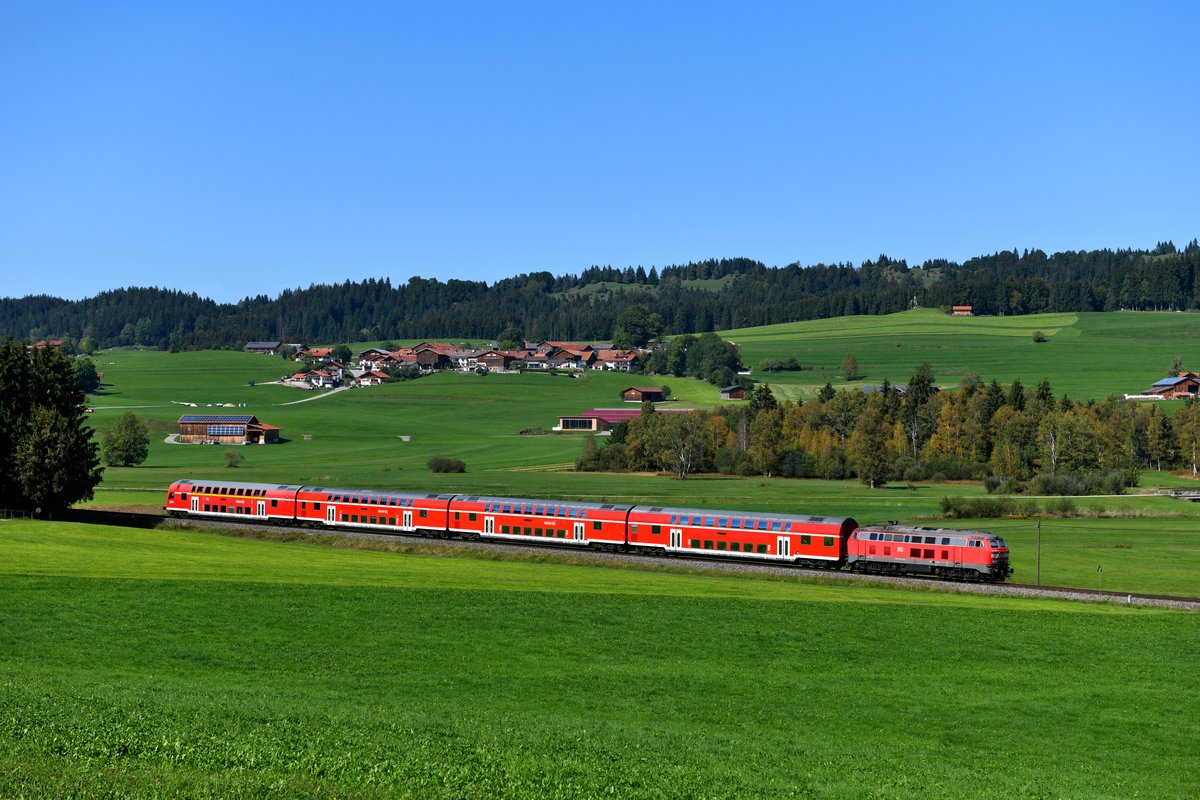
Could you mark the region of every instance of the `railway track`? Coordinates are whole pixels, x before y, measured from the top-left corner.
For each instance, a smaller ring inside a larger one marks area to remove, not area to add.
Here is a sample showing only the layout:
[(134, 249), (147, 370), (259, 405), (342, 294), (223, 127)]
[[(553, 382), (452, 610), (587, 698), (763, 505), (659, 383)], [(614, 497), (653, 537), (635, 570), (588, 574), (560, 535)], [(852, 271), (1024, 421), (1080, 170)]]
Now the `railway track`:
[[(229, 530), (236, 529), (278, 533), (282, 531), (300, 532), (316, 536), (338, 536), (369, 541), (390, 542), (404, 541), (449, 547), (474, 548), (496, 552), (527, 553), (538, 550), (588, 561), (662, 566), (668, 564), (689, 570), (719, 573), (739, 572), (756, 574), (797, 575), (863, 583), (895, 585), (966, 593), (1050, 598), (1144, 606), (1154, 606), (1200, 611), (1200, 597), (1193, 597), (1105, 591), (1073, 587), (1004, 583), (968, 583), (921, 577), (902, 577), (856, 573), (843, 570), (820, 570), (710, 558), (695, 559), (684, 556), (650, 556), (638, 554), (605, 552), (553, 544), (526, 545), (483, 540), (443, 539), (411, 534), (316, 528), (291, 527), (229, 520), (185, 518), (176, 521), (191, 527)], [(152, 529), (176, 519), (163, 514), (82, 509), (67, 512), (63, 519), (85, 523)]]

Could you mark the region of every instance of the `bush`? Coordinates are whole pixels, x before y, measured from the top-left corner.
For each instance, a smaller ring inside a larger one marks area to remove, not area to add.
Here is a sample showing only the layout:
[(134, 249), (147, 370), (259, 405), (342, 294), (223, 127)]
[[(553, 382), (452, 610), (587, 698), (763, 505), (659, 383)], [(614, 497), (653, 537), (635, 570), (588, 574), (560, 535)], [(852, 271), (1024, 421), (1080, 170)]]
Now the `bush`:
[(1064, 497), (1049, 500), (1046, 504), (1046, 511), (1048, 515), (1058, 517), (1076, 517), (1077, 511), (1074, 503), (1070, 498)]
[(1009, 497), (980, 497), (974, 498), (952, 497), (943, 497), (939, 504), (942, 512), (947, 518), (967, 519), (996, 518), (1014, 515), (1017, 511), (1016, 501)]
[(244, 454), (235, 449), (229, 449), (224, 452), (224, 458), (227, 468), (236, 468), (244, 461)]
[(1123, 494), (1127, 487), (1137, 485), (1137, 474), (1133, 471), (1115, 469), (1104, 471), (1093, 471), (1081, 473), (1060, 473), (1055, 475), (1041, 474), (1032, 481), (1031, 488), (1035, 494), (1061, 496), (1112, 495)]
[(430, 471), (436, 473), (464, 473), (466, 470), (465, 462), (459, 459), (443, 457), (432, 457), (427, 461), (427, 466)]
[(1035, 330), (1033, 334), (1033, 341), (1036, 343), (1043, 343), (1047, 341), (1047, 338), (1043, 331), (1039, 330)]

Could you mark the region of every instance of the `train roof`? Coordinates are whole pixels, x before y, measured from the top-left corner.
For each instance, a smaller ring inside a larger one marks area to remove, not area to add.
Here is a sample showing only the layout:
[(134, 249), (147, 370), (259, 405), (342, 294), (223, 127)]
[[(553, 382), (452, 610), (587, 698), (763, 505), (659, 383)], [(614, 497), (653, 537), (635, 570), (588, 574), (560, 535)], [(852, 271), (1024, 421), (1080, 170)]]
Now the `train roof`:
[(200, 479), (187, 478), (174, 481), (172, 485), (197, 487), (195, 486), (209, 486), (225, 488), (235, 488), (296, 491), (304, 487), (297, 485), (275, 484), (252, 482)]
[(297, 488), (304, 491), (318, 493), (345, 495), (353, 495), (379, 497), (398, 497), (443, 500), (448, 500), (454, 497), (454, 494), (447, 494), (370, 489), (339, 487), (302, 486)]
[(646, 513), (695, 516), (696, 515), (745, 519), (751, 518), (756, 519), (838, 525), (854, 520), (848, 518), (785, 514), (740, 510), (703, 509), (650, 506), (638, 506), (634, 508), (634, 513)]
[(997, 538), (1003, 538), (996, 534), (980, 530), (944, 528), (936, 528), (921, 526), (914, 526), (886, 524), (882, 525), (861, 525), (859, 530), (882, 531), (895, 533), (954, 536), (971, 536), (988, 539)]
[(629, 511), (634, 506), (627, 504), (599, 503), (583, 501), (559, 500), (528, 498), (468, 495), (459, 495), (456, 499), (461, 501), (470, 502), (527, 504), (547, 506), (567, 506), (575, 508), (584, 508), (598, 510), (609, 510), (623, 512)]

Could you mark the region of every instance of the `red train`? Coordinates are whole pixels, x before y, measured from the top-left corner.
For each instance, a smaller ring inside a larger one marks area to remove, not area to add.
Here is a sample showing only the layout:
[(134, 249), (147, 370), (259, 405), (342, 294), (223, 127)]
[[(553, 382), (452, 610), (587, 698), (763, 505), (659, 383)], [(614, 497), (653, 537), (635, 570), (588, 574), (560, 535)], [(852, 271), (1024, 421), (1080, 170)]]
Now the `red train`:
[(441, 537), (477, 538), (664, 555), (668, 554), (787, 563), (807, 567), (902, 575), (919, 574), (948, 578), (1004, 581), (1012, 572), (1005, 540), (991, 533), (889, 525), (860, 527), (850, 518), (642, 506), (470, 495), (417, 493), (186, 479), (170, 485), (164, 510), (173, 515), (410, 533)]

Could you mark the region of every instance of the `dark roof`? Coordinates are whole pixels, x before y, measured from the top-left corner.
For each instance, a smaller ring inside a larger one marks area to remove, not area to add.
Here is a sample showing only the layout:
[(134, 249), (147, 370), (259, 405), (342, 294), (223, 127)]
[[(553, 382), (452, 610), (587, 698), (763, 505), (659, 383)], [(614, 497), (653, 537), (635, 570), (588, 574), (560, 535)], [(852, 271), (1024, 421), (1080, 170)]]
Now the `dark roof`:
[(740, 385), (731, 385), (733, 386), (722, 387), (720, 390), (721, 393), (729, 392), (745, 388)]
[(252, 415), (182, 415), (179, 420), (180, 423), (202, 423), (225, 424), (248, 424), (257, 422), (256, 418)]
[(257, 341), (247, 342), (244, 349), (276, 349), (282, 344), (277, 341), (273, 342)]

